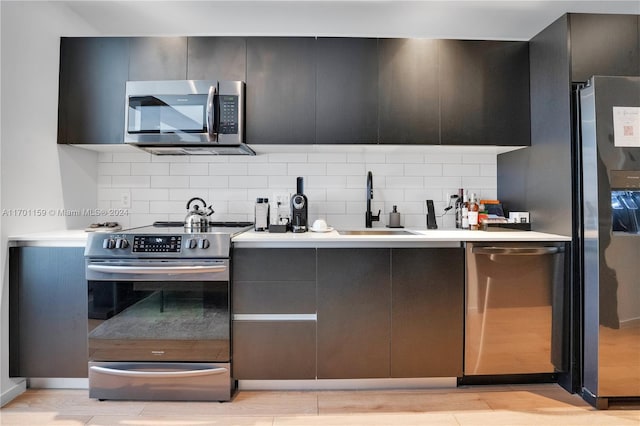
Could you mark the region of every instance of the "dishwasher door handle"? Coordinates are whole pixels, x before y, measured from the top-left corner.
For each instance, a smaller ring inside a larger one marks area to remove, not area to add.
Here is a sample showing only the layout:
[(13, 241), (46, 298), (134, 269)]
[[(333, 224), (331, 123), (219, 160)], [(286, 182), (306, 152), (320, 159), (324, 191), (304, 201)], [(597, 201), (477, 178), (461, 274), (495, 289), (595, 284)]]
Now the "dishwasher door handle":
[(491, 246), (481, 247), (475, 246), (471, 249), (473, 254), (493, 255), (529, 255), (527, 256), (535, 255), (550, 255), (559, 253), (562, 250), (558, 247), (549, 247), (545, 246), (533, 247), (509, 247)]

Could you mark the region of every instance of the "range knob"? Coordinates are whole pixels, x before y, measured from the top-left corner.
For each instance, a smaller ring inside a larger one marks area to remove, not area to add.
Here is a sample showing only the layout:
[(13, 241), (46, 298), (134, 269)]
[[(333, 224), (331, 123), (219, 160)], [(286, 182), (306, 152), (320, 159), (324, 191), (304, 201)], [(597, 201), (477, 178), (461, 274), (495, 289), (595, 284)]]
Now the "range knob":
[(120, 249), (124, 249), (130, 246), (127, 239), (123, 238), (116, 238), (115, 243), (115, 248)]
[(186, 241), (186, 247), (190, 249), (194, 249), (197, 248), (198, 244), (198, 242), (196, 239), (192, 238), (191, 238)]
[(198, 247), (201, 249), (207, 249), (210, 247), (210, 243), (208, 239), (205, 238), (198, 241)]
[(114, 240), (110, 238), (107, 238), (103, 240), (103, 245), (101, 246), (105, 249), (111, 249), (115, 248), (116, 244), (115, 240)]

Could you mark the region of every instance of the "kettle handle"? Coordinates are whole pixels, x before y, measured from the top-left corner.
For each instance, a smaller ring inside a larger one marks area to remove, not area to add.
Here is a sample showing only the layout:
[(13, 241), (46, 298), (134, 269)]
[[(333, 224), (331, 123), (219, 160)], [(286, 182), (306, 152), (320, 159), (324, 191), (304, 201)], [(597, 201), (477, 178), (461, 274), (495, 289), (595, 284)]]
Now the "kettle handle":
[(207, 205), (205, 201), (201, 198), (197, 197), (192, 197), (187, 203), (187, 210), (190, 210), (191, 206), (191, 203), (195, 201), (200, 201), (203, 205), (203, 209), (207, 207)]

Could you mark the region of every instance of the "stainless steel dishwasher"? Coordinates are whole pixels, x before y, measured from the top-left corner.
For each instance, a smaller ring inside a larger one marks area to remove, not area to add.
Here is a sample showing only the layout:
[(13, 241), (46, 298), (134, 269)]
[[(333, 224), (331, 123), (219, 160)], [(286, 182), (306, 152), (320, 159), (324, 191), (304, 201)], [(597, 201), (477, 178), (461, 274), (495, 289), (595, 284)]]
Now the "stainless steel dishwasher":
[(564, 281), (564, 243), (466, 243), (466, 284), (465, 351), (464, 376), (545, 373), (553, 373), (560, 360), (552, 361), (552, 339), (553, 321), (562, 328), (558, 315), (562, 315), (562, 296)]

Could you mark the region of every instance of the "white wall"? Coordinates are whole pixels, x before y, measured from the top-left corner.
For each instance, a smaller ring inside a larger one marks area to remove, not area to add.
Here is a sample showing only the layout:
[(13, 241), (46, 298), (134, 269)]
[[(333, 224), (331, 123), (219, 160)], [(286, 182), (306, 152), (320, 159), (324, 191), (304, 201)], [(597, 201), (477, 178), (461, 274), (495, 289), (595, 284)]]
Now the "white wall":
[[(37, 209), (71, 208), (75, 206), (96, 207), (96, 153), (71, 147), (60, 149), (56, 146), (59, 54), (59, 36), (70, 32), (93, 33), (92, 28), (64, 7), (46, 2), (11, 2), (1, 1), (1, 108), (2, 118), (0, 154), (2, 177), (0, 193), (2, 207), (0, 253), (0, 275), (3, 279), (0, 285), (0, 402), (5, 403), (21, 387), (8, 378), (8, 265), (7, 235), (66, 228), (68, 217), (52, 215), (33, 216)], [(15, 216), (20, 209), (26, 216)], [(74, 217), (68, 225), (75, 226)]]

